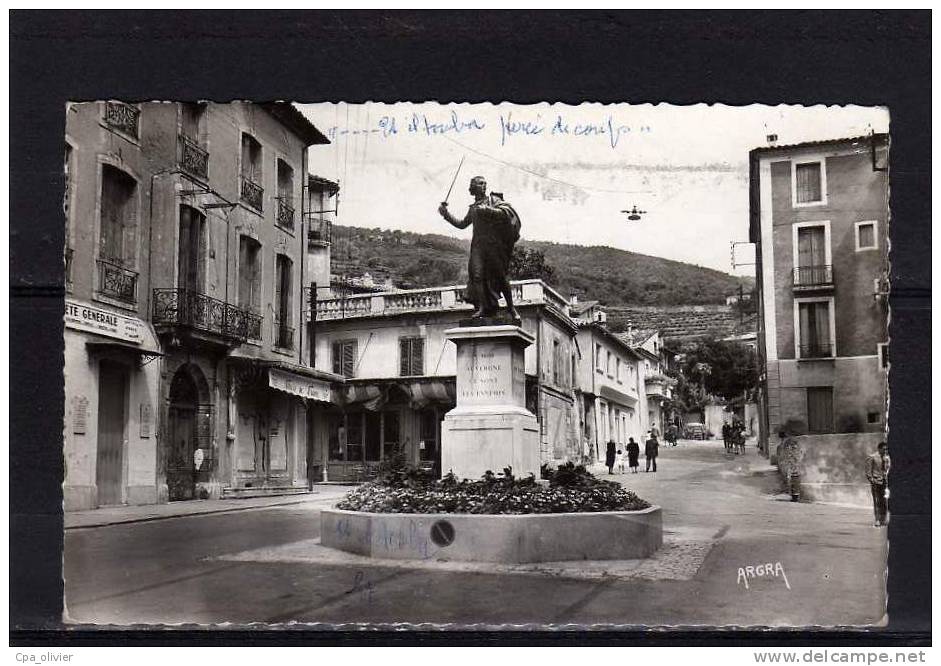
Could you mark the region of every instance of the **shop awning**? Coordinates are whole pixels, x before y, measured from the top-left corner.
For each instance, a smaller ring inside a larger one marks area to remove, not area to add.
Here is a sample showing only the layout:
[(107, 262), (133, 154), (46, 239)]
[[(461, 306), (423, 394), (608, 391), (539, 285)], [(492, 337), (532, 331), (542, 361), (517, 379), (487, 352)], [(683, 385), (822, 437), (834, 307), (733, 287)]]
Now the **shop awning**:
[(307, 399), (313, 400), (318, 402), (331, 403), (333, 395), (331, 384), (326, 381), (295, 372), (275, 367), (268, 367), (268, 384), (271, 388)]
[(145, 363), (149, 362), (157, 358), (165, 356), (163, 352), (153, 349), (149, 349), (137, 344), (115, 340), (88, 340), (86, 343), (86, 348), (89, 352), (96, 353), (122, 353), (135, 355)]
[(456, 391), (454, 379), (426, 379), (410, 379), (381, 380), (365, 383), (348, 384), (339, 390), (343, 404), (350, 406), (356, 405), (371, 411), (381, 410), (386, 404), (405, 402), (413, 409), (419, 409), (433, 403), (456, 404)]

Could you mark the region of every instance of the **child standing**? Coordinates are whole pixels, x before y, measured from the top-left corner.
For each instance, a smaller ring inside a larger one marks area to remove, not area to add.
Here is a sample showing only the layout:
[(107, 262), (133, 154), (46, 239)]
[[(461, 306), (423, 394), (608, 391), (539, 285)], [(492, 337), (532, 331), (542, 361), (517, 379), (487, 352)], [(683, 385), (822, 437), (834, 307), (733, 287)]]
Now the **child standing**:
[(624, 457), (622, 449), (618, 449), (616, 455), (616, 465), (619, 471), (619, 475), (624, 473)]

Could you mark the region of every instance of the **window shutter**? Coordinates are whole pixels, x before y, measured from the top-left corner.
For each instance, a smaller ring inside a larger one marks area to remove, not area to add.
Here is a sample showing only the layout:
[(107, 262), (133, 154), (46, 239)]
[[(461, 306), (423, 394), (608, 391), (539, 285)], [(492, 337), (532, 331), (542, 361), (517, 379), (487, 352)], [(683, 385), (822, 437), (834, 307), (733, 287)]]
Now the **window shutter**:
[(357, 343), (353, 341), (343, 344), (343, 375), (346, 377), (353, 377), (355, 373), (355, 366), (357, 354)]
[(342, 345), (338, 342), (333, 342), (332, 347), (333, 373), (339, 375), (343, 375), (342, 360)]
[(407, 338), (400, 338), (400, 376), (407, 376), (411, 374), (410, 349), (410, 340)]
[(412, 340), (412, 375), (424, 375), (424, 357), (423, 348), (424, 338), (416, 338)]

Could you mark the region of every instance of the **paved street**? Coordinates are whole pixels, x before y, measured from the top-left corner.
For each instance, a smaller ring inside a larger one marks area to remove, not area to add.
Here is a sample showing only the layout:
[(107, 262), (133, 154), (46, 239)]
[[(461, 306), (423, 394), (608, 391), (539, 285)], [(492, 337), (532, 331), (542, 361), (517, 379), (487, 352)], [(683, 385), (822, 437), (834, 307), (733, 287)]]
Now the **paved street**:
[[(883, 576), (886, 553), (885, 531), (872, 528), (870, 509), (788, 502), (780, 492), (776, 474), (750, 444), (745, 456), (727, 456), (720, 442), (681, 442), (677, 448), (662, 447), (658, 473), (625, 474), (616, 478), (664, 510), (665, 545), (657, 557), (646, 561), (568, 563), (520, 567), (433, 562), (383, 564), (319, 547), (319, 512), (343, 490), (336, 487), (278, 506), (67, 530), (65, 556), (66, 597), (70, 621), (85, 623), (235, 623), (264, 622), (343, 623), (619, 625), (847, 625), (880, 623), (884, 607)], [(771, 563), (777, 576), (749, 577), (747, 590), (738, 569)]]

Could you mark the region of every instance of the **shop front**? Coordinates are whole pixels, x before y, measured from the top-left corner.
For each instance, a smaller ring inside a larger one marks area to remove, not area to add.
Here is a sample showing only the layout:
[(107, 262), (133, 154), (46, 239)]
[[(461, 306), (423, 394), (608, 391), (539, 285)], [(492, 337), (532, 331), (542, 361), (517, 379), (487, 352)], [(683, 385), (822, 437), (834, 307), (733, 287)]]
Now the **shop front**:
[(357, 482), (374, 478), (382, 462), (399, 453), (403, 454), (407, 462), (440, 474), (441, 422), (445, 413), (455, 406), (455, 383), (453, 379), (433, 379), (420, 378), (359, 382), (354, 380), (337, 393), (339, 405), (322, 411), (324, 426), (320, 451), (325, 480)]
[(157, 502), (157, 489), (155, 480), (156, 458), (155, 410), (161, 353), (152, 330), (142, 320), (91, 304), (66, 298), (64, 323), (65, 363), (64, 376), (65, 400), (64, 445), (65, 464), (64, 503), (67, 511), (126, 504), (151, 504)]
[(317, 371), (276, 362), (254, 361), (235, 361), (230, 369), (229, 424), (227, 438), (230, 461), (227, 480), (229, 488), (261, 490), (270, 493), (309, 487), (309, 482), (316, 480), (319, 472), (311, 463), (309, 431), (314, 427), (311, 416), (315, 405), (329, 405), (333, 394), (330, 381)]

